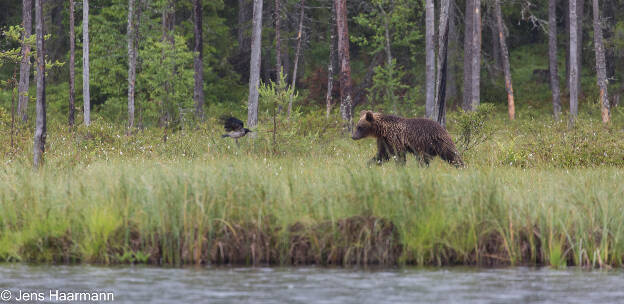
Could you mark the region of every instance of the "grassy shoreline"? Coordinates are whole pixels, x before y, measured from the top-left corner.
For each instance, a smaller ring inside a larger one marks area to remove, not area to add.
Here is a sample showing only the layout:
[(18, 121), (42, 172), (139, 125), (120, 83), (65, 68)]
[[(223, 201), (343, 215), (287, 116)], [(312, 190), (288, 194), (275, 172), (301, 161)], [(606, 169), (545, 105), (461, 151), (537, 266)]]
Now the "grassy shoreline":
[(621, 266), (624, 261), (624, 189), (621, 182), (624, 170), (616, 168), (564, 169), (473, 168), (457, 170), (438, 162), (425, 169), (412, 162), (403, 168), (391, 164), (381, 167), (365, 168), (366, 156), (357, 154), (345, 160), (337, 157), (309, 159), (300, 158), (264, 159), (244, 157), (197, 161), (145, 161), (139, 164), (129, 161), (98, 161), (84, 167), (65, 169), (46, 168), (39, 173), (18, 165), (5, 166), (0, 173), (0, 261), (46, 262), (139, 263), (170, 265), (210, 263), (224, 264), (419, 265), (573, 265), (594, 267)]
[[(449, 114), (449, 131), (458, 145), (473, 145), (461, 154), (468, 168), (458, 170), (436, 159), (429, 168), (420, 167), (410, 155), (406, 166), (398, 166), (392, 161), (380, 167), (367, 168), (366, 163), (376, 153), (374, 140), (352, 141), (342, 133), (340, 120), (312, 113), (281, 125), (275, 146), (266, 121), (257, 128), (257, 138), (242, 138), (240, 146), (220, 137), (221, 127), (213, 117), (193, 127), (167, 132), (158, 128), (141, 129), (128, 136), (124, 126), (96, 119), (91, 126), (68, 130), (61, 122), (51, 123), (43, 169), (32, 171), (32, 134), (28, 128), (19, 128), (14, 135), (14, 145), (0, 144), (0, 262), (91, 263), (105, 264), (146, 263), (161, 265), (205, 264), (338, 265), (538, 265), (598, 267), (620, 267), (624, 262), (624, 137), (621, 111), (616, 112), (610, 125), (581, 116), (573, 129), (564, 121), (552, 121), (545, 110), (519, 109), (517, 121), (508, 122), (503, 107), (490, 113)], [(0, 142), (10, 143), (9, 128), (0, 128)], [(469, 138), (463, 135), (462, 126), (480, 126)]]

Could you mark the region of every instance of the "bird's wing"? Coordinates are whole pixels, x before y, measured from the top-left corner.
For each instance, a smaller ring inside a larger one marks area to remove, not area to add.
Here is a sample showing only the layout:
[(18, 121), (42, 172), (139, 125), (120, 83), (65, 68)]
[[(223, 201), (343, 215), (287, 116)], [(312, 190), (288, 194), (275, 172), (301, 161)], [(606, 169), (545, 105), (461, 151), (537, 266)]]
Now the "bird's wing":
[(224, 126), (224, 129), (229, 132), (232, 131), (237, 131), (243, 129), (244, 125), (242, 121), (234, 117), (228, 116), (222, 116), (220, 119)]

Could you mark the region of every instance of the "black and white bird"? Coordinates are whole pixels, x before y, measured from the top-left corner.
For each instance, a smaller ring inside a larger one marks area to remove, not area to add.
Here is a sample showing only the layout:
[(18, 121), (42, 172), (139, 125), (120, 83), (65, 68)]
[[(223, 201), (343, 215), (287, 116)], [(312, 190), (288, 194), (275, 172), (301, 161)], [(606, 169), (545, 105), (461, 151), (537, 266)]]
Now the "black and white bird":
[(222, 124), (223, 122), (224, 128), (227, 133), (222, 135), (222, 138), (229, 137), (234, 138), (238, 145), (238, 139), (245, 136), (252, 131), (244, 127), (244, 125), (242, 121), (234, 117), (230, 116), (220, 116), (220, 120)]

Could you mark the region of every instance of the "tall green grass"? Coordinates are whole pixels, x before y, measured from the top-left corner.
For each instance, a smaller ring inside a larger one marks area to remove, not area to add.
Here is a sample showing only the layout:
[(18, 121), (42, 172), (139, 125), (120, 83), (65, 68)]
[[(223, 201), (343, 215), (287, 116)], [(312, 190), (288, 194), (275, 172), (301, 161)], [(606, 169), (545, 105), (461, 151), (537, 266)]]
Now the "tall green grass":
[[(366, 156), (358, 154), (346, 159), (336, 157), (311, 159), (295, 158), (261, 160), (249, 157), (171, 162), (95, 162), (86, 167), (63, 170), (48, 167), (39, 173), (20, 166), (5, 166), (0, 173), (0, 261), (120, 263), (132, 261), (179, 265), (185, 263), (263, 263), (284, 264), (311, 262), (325, 264), (378, 263), (430, 265), (463, 264), (488, 265), (545, 265), (621, 266), (624, 256), (624, 171), (616, 168), (578, 169), (543, 169), (485, 168), (457, 170), (438, 161), (427, 169), (411, 163), (404, 167), (392, 165), (370, 168), (364, 167)], [(305, 255), (317, 258), (296, 261), (296, 249), (300, 251), (305, 238)], [(350, 224), (344, 219), (371, 221), (365, 224)], [(383, 259), (380, 252), (396, 256)]]

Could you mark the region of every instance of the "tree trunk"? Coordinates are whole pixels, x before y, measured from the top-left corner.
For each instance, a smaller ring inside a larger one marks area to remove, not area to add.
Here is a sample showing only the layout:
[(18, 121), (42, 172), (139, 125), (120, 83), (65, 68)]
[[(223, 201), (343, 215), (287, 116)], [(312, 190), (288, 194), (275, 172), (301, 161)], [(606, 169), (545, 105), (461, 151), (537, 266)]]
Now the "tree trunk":
[(136, 69), (135, 41), (134, 20), (134, 14), (135, 0), (129, 0), (128, 13), (127, 35), (128, 53), (128, 128), (131, 129), (134, 127), (134, 118), (135, 110), (134, 106), (135, 102), (135, 91)]
[(250, 72), (248, 106), (248, 114), (247, 123), (250, 129), (256, 126), (258, 122), (258, 90), (260, 73), (261, 57), (261, 46), (262, 24), (262, 12), (263, 0), (254, 0), (253, 13), (253, 20), (252, 43), (251, 51)]
[(194, 97), (196, 108), (196, 117), (202, 121), (204, 118), (204, 95), (203, 64), (203, 34), (202, 23), (203, 19), (202, 10), (202, 0), (193, 0), (194, 32), (194, 50), (195, 54), (194, 59), (194, 78), (195, 82), (194, 89)]
[[(435, 105), (435, 90), (436, 85), (435, 48), (434, 38), (435, 32), (435, 26), (434, 5), (433, 0), (425, 0), (425, 41), (426, 63), (426, 100), (425, 104), (426, 118), (435, 119), (434, 115), (435, 111), (434, 109)], [(442, 20), (440, 20), (441, 25)]]
[[(29, 45), (26, 43), (22, 43), (22, 58), (20, 66), (20, 76), (18, 90), (18, 115), (25, 123), (27, 120), (27, 109), (29, 98), (28, 94), (30, 78), (30, 54), (31, 50)], [(23, 6), (22, 10), (24, 34), (23, 35), (23, 42), (32, 34), (32, 16), (31, 12), (32, 8), (32, 0), (22, 0)]]
[[(296, 51), (295, 55), (293, 72), (292, 77), (292, 81), (291, 88), (295, 88), (296, 81), (297, 77), (298, 61), (300, 56), (303, 25), (304, 15), (305, 4), (305, 0), (300, 0), (300, 14), (298, 30)], [(293, 95), (291, 94), (289, 99), (288, 110), (288, 118), (290, 118), (292, 109)], [(294, 95), (294, 89), (293, 92)]]
[(480, 77), (481, 55), (481, 32), (481, 0), (474, 0), (474, 4), (473, 9), (474, 9), (473, 20), (472, 49), (471, 54), (472, 58), (471, 77), (471, 109), (475, 110), (479, 106), (480, 102)]
[(275, 22), (275, 36), (276, 58), (276, 81), (279, 81), (282, 70), (281, 55), (282, 57), (281, 50), (281, 30), (280, 26), (281, 20), (281, 9), (280, 0), (275, 0), (274, 16)]
[(439, 49), (437, 67), (438, 71), (435, 84), (435, 90), (437, 93), (435, 97), (434, 110), (432, 117), (434, 119), (443, 126), (445, 126), (446, 98), (446, 83), (448, 68), (448, 46), (449, 24), (449, 16), (450, 0), (442, 0), (440, 6), (439, 29), (438, 33), (439, 37), (438, 43)]
[(549, 0), (549, 45), (549, 62), (550, 80), (552, 96), (553, 109), (553, 113), (555, 120), (559, 119), (561, 111), (561, 107), (560, 92), (558, 71), (557, 48), (557, 31), (556, 8), (556, 0)]
[(69, 28), (70, 42), (70, 51), (69, 74), (69, 113), (68, 122), (70, 127), (74, 127), (75, 117), (75, 28), (74, 5), (74, 0), (70, 0), (69, 7), (70, 11), (69, 22), (70, 30)]
[(328, 72), (327, 92), (326, 97), (326, 117), (329, 118), (331, 112), (333, 95), (332, 96), (333, 88), (334, 65), (335, 57), (335, 49), (334, 45), (336, 37), (336, 20), (335, 15), (336, 11), (335, 8), (335, 4), (332, 0), (332, 3), (330, 29), (329, 53)]
[(509, 119), (512, 120), (515, 118), (515, 107), (513, 89), (510, 69), (509, 54), (505, 38), (504, 29), (500, 5), (500, 0), (494, 0), (494, 7), (498, 32), (498, 39), (500, 43), (500, 47), (505, 81), (506, 90), (508, 99), (508, 111)]
[(578, 96), (582, 96), (581, 78), (582, 68), (582, 61), (583, 55), (582, 57), (583, 45), (583, 28), (584, 6), (584, 0), (577, 0), (576, 8), (577, 10), (577, 24), (578, 22), (577, 29), (577, 81), (576, 83)]
[(593, 8), (593, 16), (594, 38), (595, 52), (597, 76), (597, 82), (600, 92), (601, 114), (603, 123), (608, 123), (610, 118), (610, 105), (608, 97), (606, 66), (605, 54), (603, 40), (602, 27), (600, 17), (600, 12), (598, 0), (592, 0)]
[[(173, 64), (170, 77), (164, 81), (164, 88), (165, 94), (162, 102), (160, 124), (165, 130), (163, 140), (165, 143), (167, 139), (167, 129), (172, 121), (174, 112), (171, 110), (176, 106), (171, 103), (171, 97), (175, 95), (172, 80), (175, 76), (175, 67)], [(167, 0), (164, 5), (162, 13), (162, 41), (168, 43), (170, 48), (174, 48), (175, 46), (174, 28), (175, 20), (175, 0)], [(163, 50), (161, 54), (163, 62), (165, 59), (165, 55)]]
[(466, 0), (464, 38), (464, 58), (463, 81), (463, 97), (462, 108), (466, 111), (472, 110), (472, 54), (473, 34), (474, 20), (474, 0)]
[(46, 107), (45, 84), (45, 57), (43, 19), (42, 0), (35, 0), (36, 35), (37, 59), (37, 76), (36, 111), (36, 127), (34, 136), (33, 161), (34, 168), (39, 168), (43, 161), (43, 155), (45, 151), (46, 131)]
[(578, 45), (578, 33), (577, 26), (578, 28), (576, 1), (572, 0), (569, 3), (569, 21), (570, 27), (569, 31), (570, 35), (569, 45), (570, 51), (569, 50), (570, 58), (570, 78), (569, 82), (570, 98), (570, 124), (574, 125), (578, 110), (578, 85), (577, 87), (578, 79), (578, 55), (577, 51)]
[[(564, 85), (569, 86), (570, 80), (569, 82), (570, 76), (570, 56), (569, 39), (569, 35), (564, 35), (564, 44), (569, 47), (566, 47), (565, 50), (566, 55), (565, 58), (566, 62), (565, 63), (565, 80)], [(569, 9), (569, 4), (570, 0), (564, 0), (564, 28), (566, 32), (570, 29), (570, 23), (569, 16), (570, 18)], [(567, 89), (569, 95), (569, 87)]]
[(449, 0), (448, 19), (449, 17), (448, 25), (449, 29), (448, 40), (447, 63), (448, 61), (446, 76), (447, 80), (446, 83), (447, 88), (445, 102), (448, 105), (452, 101), (457, 102), (459, 89), (457, 82), (457, 75), (459, 75), (460, 66), (459, 61), (459, 51), (460, 39), (457, 27), (456, 18), (457, 14), (454, 1)]
[(342, 118), (346, 124), (347, 130), (351, 132), (352, 124), (352, 91), (351, 74), (349, 48), (349, 40), (347, 20), (347, 15), (346, 0), (334, 0), (336, 8), (336, 18), (338, 38), (338, 49), (340, 64), (340, 84), (341, 106), (340, 110)]
[(89, 5), (88, 0), (84, 0), (83, 3), (83, 99), (84, 121), (85, 125), (88, 126), (90, 125), (90, 94), (89, 90), (90, 84), (89, 61), (89, 29), (88, 25), (89, 17)]

